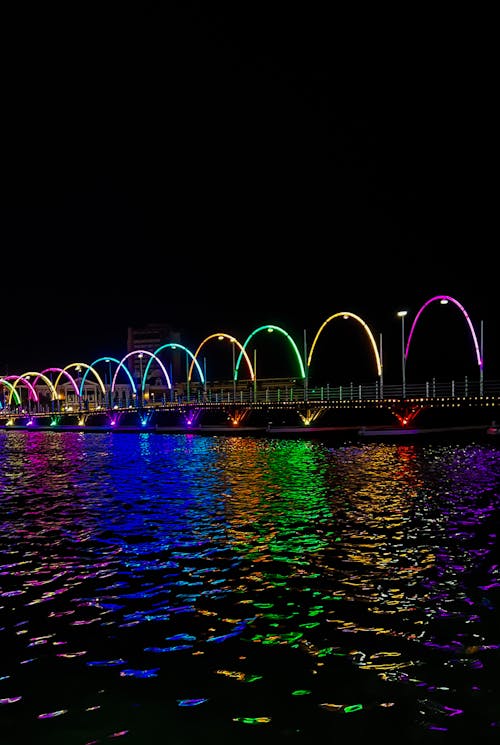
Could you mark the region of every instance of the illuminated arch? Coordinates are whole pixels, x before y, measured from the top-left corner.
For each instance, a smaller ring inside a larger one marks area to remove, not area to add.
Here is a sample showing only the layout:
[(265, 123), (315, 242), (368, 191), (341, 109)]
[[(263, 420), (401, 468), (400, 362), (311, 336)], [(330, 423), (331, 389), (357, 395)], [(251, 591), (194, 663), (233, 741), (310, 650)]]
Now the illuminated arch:
[[(102, 393), (105, 394), (105, 386), (100, 377), (94, 368), (94, 365), (100, 362), (115, 362), (119, 366), (121, 361), (113, 357), (102, 357), (95, 360), (89, 365), (85, 365), (86, 369), (81, 381), (80, 388), (80, 397), (82, 394), (86, 378), (91, 370), (98, 380), (99, 381)], [(132, 376), (126, 365), (123, 368), (129, 379), (132, 387), (133, 393), (136, 394), (136, 387)], [(111, 393), (113, 392), (113, 387), (110, 379)], [(72, 363), (74, 364), (83, 366), (83, 363)]]
[[(77, 396), (79, 395), (78, 387), (73, 377), (64, 369), (56, 367), (50, 367), (52, 368), (47, 368), (42, 371), (42, 373), (53, 372), (58, 372), (59, 374), (56, 379), (54, 383), (54, 387), (57, 391), (57, 387), (62, 374), (65, 374), (69, 380)], [(34, 380), (33, 385), (36, 385), (38, 378)]]
[(370, 329), (363, 319), (355, 314), (350, 312), (343, 311), (334, 314), (325, 320), (317, 332), (312, 343), (308, 358), (307, 364), (309, 369), (311, 363), (312, 357), (316, 344), (321, 333), (327, 324), (336, 317), (342, 317), (344, 318), (349, 317), (360, 323), (368, 336), (372, 347), (375, 358), (377, 369), (377, 373), (379, 377), (382, 375), (382, 364), (375, 340)]
[(0, 384), (4, 384), (9, 390), (10, 392), (8, 401), (10, 406), (12, 395), (14, 395), (16, 399), (16, 404), (19, 405), (21, 404), (21, 400), (19, 394), (16, 390), (14, 386), (7, 380), (4, 378), (0, 378)]
[[(105, 387), (103, 382), (96, 370), (86, 363), (80, 362), (74, 362), (66, 366), (63, 370), (64, 372), (70, 368), (74, 367), (78, 372), (78, 368), (87, 368), (84, 379), (90, 370), (95, 376), (103, 394), (105, 393)], [(78, 393), (79, 397), (81, 397), (83, 392), (83, 379)], [(60, 377), (62, 373), (61, 373), (56, 382), (58, 382)]]
[[(195, 363), (197, 368), (201, 383), (203, 384), (205, 382), (203, 373), (199, 364), (192, 352), (187, 348), (176, 342), (171, 343), (167, 343), (159, 347), (154, 351), (154, 355), (158, 355), (158, 353), (164, 349), (169, 347), (173, 349), (179, 348), (186, 352), (187, 355), (191, 357), (192, 360), (191, 364)], [(150, 367), (153, 362), (152, 357), (148, 362), (144, 374), (144, 380), (147, 380), (147, 375)]]
[[(23, 378), (23, 376), (13, 375), (5, 376), (5, 380), (16, 380), (16, 383), (13, 384), (13, 388), (15, 389), (18, 381), (20, 381), (26, 385), (29, 389), (28, 398), (32, 398), (37, 403), (39, 399), (36, 390), (31, 383), (27, 378)], [(9, 405), (11, 402), (12, 392), (9, 397)]]
[(13, 385), (16, 387), (19, 380), (24, 379), (28, 376), (35, 376), (35, 380), (38, 380), (40, 378), (45, 382), (49, 389), (51, 393), (51, 400), (57, 400), (57, 392), (54, 386), (49, 378), (44, 374), (40, 372), (34, 371), (23, 372), (25, 373), (18, 377)]
[[(119, 371), (122, 366), (125, 370), (124, 362), (130, 357), (134, 355), (147, 355), (152, 358), (156, 360), (164, 375), (167, 383), (167, 386), (170, 390), (172, 387), (171, 382), (168, 373), (160, 359), (154, 354), (146, 350), (135, 350), (129, 353), (122, 358), (119, 363), (115, 371), (113, 378), (111, 390), (114, 391), (115, 382)], [(145, 388), (144, 387), (145, 376), (143, 374), (141, 382), (141, 389)]]
[(235, 366), (235, 381), (237, 378), (239, 367), (243, 353), (252, 338), (259, 332), (263, 330), (274, 331), (278, 331), (284, 335), (292, 345), (292, 348), (296, 355), (300, 370), (300, 377), (305, 378), (306, 376), (304, 367), (299, 350), (292, 338), (283, 328), (269, 324), (257, 328), (249, 335), (243, 345), (243, 349), (239, 356)]
[[(222, 332), (218, 333), (215, 333), (208, 336), (200, 343), (195, 353), (188, 372), (188, 381), (190, 381), (194, 365), (200, 351), (207, 341), (214, 338), (221, 339), (221, 338), (228, 339), (231, 343), (235, 343), (241, 351), (238, 357), (238, 365), (243, 355), (248, 367), (251, 381), (255, 381), (255, 377), (253, 367), (243, 345), (233, 336)], [(237, 368), (235, 365), (234, 380), (237, 380)]]
[(480, 369), (482, 371), (483, 363), (476, 334), (473, 325), (469, 316), (465, 309), (457, 300), (450, 296), (446, 295), (436, 295), (425, 302), (417, 313), (410, 330), (407, 341), (405, 353), (405, 358), (407, 361), (410, 345), (416, 324), (424, 309), (431, 303), (437, 300), (447, 302), (451, 302), (459, 308), (463, 314), (469, 327), (473, 341), (477, 360)]

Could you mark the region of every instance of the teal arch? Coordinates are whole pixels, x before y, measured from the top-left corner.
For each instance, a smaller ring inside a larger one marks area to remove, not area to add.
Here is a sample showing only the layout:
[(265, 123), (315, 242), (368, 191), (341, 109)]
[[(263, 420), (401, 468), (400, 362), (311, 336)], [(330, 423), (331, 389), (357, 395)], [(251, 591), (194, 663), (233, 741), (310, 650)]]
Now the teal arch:
[(282, 328), (271, 324), (268, 324), (257, 328), (249, 335), (243, 345), (235, 365), (234, 378), (235, 382), (237, 380), (239, 368), (244, 351), (254, 336), (259, 332), (264, 330), (273, 331), (277, 331), (284, 335), (290, 343), (298, 361), (300, 372), (300, 377), (304, 379), (306, 378), (305, 368), (298, 348), (291, 336)]
[[(88, 374), (91, 370), (96, 374), (95, 370), (93, 369), (94, 365), (100, 362), (115, 362), (120, 367), (120, 360), (110, 356), (95, 359), (91, 364), (86, 370), (82, 378), (80, 386), (80, 395), (81, 397), (84, 388), (85, 380)], [(136, 387), (132, 376), (129, 370), (124, 365), (123, 368), (128, 377), (132, 387), (133, 393), (136, 393)], [(110, 386), (111, 394), (113, 391), (112, 380), (110, 380)]]
[[(204, 384), (205, 381), (204, 376), (198, 361), (190, 350), (182, 345), (176, 342), (167, 343), (159, 347), (154, 351), (154, 355), (157, 356), (159, 352), (166, 348), (170, 348), (174, 349), (179, 348), (185, 351), (197, 368), (201, 383)], [(146, 382), (149, 369), (153, 362), (153, 358), (150, 358), (146, 366), (145, 371), (142, 379)]]

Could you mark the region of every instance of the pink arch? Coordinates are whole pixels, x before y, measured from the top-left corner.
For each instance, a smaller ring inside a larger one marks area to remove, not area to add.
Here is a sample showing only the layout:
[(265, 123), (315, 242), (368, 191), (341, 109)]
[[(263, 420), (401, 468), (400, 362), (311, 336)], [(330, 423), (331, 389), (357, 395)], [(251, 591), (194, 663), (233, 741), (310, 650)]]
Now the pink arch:
[[(28, 397), (37, 402), (39, 399), (36, 390), (29, 380), (20, 375), (8, 375), (3, 377), (6, 380), (15, 380), (14, 389), (19, 381), (25, 384), (28, 388)], [(11, 402), (9, 397), (9, 403)]]
[(431, 303), (438, 300), (441, 301), (452, 302), (461, 310), (466, 320), (470, 330), (474, 345), (477, 360), (480, 370), (483, 366), (483, 363), (476, 334), (473, 325), (469, 316), (465, 309), (457, 300), (450, 296), (444, 295), (438, 295), (431, 298), (422, 305), (415, 318), (412, 325), (408, 336), (405, 353), (405, 358), (407, 361), (411, 341), (417, 321), (425, 308)]
[(34, 381), (33, 385), (36, 385), (41, 375), (50, 372), (58, 372), (59, 374), (56, 380), (55, 387), (56, 387), (60, 378), (63, 374), (67, 377), (75, 392), (78, 397), (79, 395), (79, 390), (75, 380), (66, 370), (58, 367), (50, 367), (41, 371), (41, 372)]

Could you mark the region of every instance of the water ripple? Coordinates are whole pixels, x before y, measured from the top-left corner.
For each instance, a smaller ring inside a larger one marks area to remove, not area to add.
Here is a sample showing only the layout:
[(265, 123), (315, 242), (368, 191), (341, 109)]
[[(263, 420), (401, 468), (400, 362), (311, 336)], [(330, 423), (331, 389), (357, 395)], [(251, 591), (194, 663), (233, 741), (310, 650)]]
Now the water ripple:
[(499, 727), (498, 688), (500, 558), (497, 543), (500, 496), (500, 455), (492, 444), (380, 444), (328, 446), (321, 442), (243, 438), (24, 432), (0, 432), (0, 698), (3, 730), (13, 743), (20, 724), (32, 742), (73, 745), (124, 737), (124, 743), (163, 741), (166, 729), (182, 745), (212, 736), (220, 741), (253, 742), (252, 730), (267, 742), (309, 742), (311, 738), (351, 737), (395, 732), (417, 744), (433, 733), (493, 739)]

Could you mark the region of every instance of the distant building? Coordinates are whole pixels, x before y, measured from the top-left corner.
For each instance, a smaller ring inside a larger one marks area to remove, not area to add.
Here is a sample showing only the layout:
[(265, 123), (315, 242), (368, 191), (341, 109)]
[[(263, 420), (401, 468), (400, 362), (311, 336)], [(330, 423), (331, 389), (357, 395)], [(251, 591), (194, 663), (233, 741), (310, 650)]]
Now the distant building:
[[(152, 322), (140, 327), (129, 327), (127, 339), (127, 353), (143, 351), (155, 354), (164, 366), (173, 385), (184, 377), (182, 362), (184, 355), (180, 349), (174, 349), (168, 345), (181, 343), (181, 333), (173, 329), (169, 324)], [(150, 366), (144, 388), (144, 396), (147, 402), (152, 397), (158, 399), (163, 398), (167, 392), (167, 383), (163, 372), (154, 358)], [(137, 354), (132, 356), (127, 360), (129, 369), (135, 381), (139, 382), (148, 364), (152, 358), (149, 354), (141, 357)]]
[[(122, 369), (110, 392), (112, 375), (111, 360), (106, 360), (109, 367), (101, 371), (102, 379), (93, 367), (85, 371), (78, 366), (63, 378), (55, 373), (47, 379), (40, 375), (35, 379), (29, 375), (20, 385), (17, 381), (14, 397), (5, 384), (0, 387), (0, 409), (15, 407), (45, 411), (76, 411), (115, 407), (124, 408), (131, 406), (153, 406), (184, 399), (187, 390), (191, 394), (201, 389), (198, 380), (191, 387), (187, 381), (188, 365), (191, 361), (181, 344), (181, 334), (166, 323), (149, 323), (143, 327), (128, 327), (126, 370)], [(50, 387), (53, 382), (57, 388), (57, 397), (53, 401)], [(35, 389), (32, 396), (28, 389), (30, 377)], [(147, 376), (141, 391), (141, 381), (147, 371)], [(146, 354), (130, 354), (141, 351)]]

